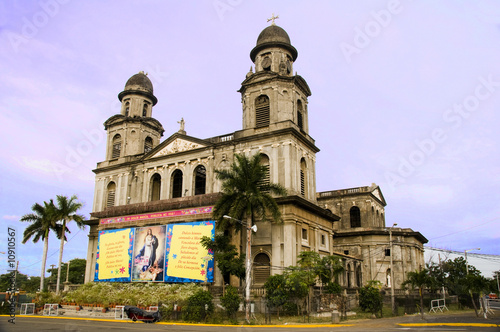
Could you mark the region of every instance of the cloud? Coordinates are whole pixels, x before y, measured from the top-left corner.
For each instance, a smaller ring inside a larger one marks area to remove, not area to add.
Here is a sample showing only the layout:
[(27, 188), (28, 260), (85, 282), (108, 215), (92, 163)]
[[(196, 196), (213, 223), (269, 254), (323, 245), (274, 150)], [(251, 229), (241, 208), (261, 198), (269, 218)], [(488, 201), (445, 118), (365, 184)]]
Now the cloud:
[(21, 217), (17, 215), (6, 215), (2, 216), (2, 219), (9, 220), (13, 220), (18, 221)]

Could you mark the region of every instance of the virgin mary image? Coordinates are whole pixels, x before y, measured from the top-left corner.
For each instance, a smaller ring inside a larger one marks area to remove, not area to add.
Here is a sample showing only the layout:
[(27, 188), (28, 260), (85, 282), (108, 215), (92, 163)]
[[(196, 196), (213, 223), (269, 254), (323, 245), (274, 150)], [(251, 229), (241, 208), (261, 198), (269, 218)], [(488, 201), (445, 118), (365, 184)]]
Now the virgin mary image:
[(157, 279), (159, 278), (163, 279), (163, 269), (158, 269), (163, 265), (164, 245), (165, 236), (164, 233), (164, 227), (152, 227), (148, 228), (143, 228), (140, 233), (144, 234), (144, 229), (147, 233), (143, 237), (137, 234), (136, 241), (134, 248), (134, 266), (133, 281), (163, 281)]

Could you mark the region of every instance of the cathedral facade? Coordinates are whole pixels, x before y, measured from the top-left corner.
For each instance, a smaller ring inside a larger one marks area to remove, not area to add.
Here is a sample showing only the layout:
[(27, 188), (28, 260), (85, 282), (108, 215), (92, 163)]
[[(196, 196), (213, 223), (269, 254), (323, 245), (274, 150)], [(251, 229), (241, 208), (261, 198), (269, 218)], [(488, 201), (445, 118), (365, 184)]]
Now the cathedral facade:
[[(157, 102), (151, 81), (143, 72), (133, 75), (118, 96), (121, 103), (121, 113), (110, 117), (104, 124), (107, 135), (106, 159), (99, 163), (94, 171), (96, 176), (93, 209), (91, 216), (86, 275), (86, 282), (94, 280), (98, 248), (99, 231), (212, 220), (212, 209), (219, 196), (221, 184), (215, 177), (215, 170), (229, 168), (236, 154), (253, 155), (259, 153), (269, 170), (269, 181), (280, 184), (287, 189), (287, 197), (276, 197), (284, 222), (277, 224), (257, 222), (258, 232), (252, 236), (252, 248), (250, 256), (253, 263), (252, 286), (260, 287), (269, 275), (282, 273), (284, 267), (296, 265), (298, 253), (305, 250), (317, 251), (321, 256), (335, 254), (342, 257), (346, 270), (339, 280), (343, 286), (353, 288), (362, 286), (369, 280), (380, 280), (385, 286), (399, 288), (407, 273), (424, 266), (423, 248), (426, 238), (413, 230), (385, 226), (385, 201), (380, 188), (376, 185), (317, 193), (315, 163), (319, 150), (309, 132), (308, 101), (311, 92), (305, 79), (292, 73), (298, 54), (285, 30), (273, 24), (261, 32), (250, 54), (255, 70), (248, 72), (240, 87), (243, 119), (242, 129), (230, 134), (203, 139), (188, 136), (181, 119), (179, 131), (162, 141), (164, 130), (160, 122), (153, 118), (153, 108)], [(222, 285), (224, 280), (216, 268), (214, 285)], [(393, 257), (394, 281), (390, 279), (389, 257)], [(244, 252), (243, 238), (234, 238), (233, 242)], [(233, 279), (231, 283), (237, 285), (240, 281)]]

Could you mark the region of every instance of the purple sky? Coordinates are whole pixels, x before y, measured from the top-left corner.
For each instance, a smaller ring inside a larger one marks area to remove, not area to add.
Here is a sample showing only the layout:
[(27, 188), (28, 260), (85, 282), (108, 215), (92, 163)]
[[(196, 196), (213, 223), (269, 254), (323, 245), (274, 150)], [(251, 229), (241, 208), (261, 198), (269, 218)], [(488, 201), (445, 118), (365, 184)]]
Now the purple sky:
[[(62, 195), (76, 194), (86, 204), (82, 212), (88, 217), (92, 207), (94, 179), (92, 171), (105, 154), (104, 120), (119, 112), (118, 94), (129, 77), (142, 70), (149, 73), (158, 102), (152, 113), (165, 127), (164, 140), (178, 130), (180, 117), (185, 118), (187, 135), (204, 138), (226, 134), (241, 129), (242, 114), (238, 88), (252, 64), (249, 54), (272, 12), (281, 17), (275, 22), (287, 31), (299, 54), (293, 69), (308, 82), (312, 92), (308, 106), (311, 135), (321, 150), (317, 155), (317, 191), (323, 191), (379, 184), (387, 201), (386, 214), (387, 225), (413, 228), (428, 238), (430, 246), (460, 251), (480, 247), (480, 253), (500, 255), (500, 153), (498, 144), (500, 116), (500, 4), (496, 1), (248, 1), (240, 0), (176, 1), (94, 1), (42, 0), (40, 1), (0, 1), (0, 120), (2, 124), (1, 183), (0, 217), (5, 228), (15, 225), (18, 233), (17, 251), (21, 273), (39, 275), (42, 243), (20, 245), (25, 225), (16, 221), (29, 211), (32, 204)], [(80, 232), (73, 227), (62, 260), (86, 257), (88, 229)], [(500, 269), (498, 257), (470, 262), (488, 273)], [(48, 264), (56, 264), (58, 244), (55, 236), (51, 236)], [(5, 236), (0, 239), (0, 252), (7, 249)]]

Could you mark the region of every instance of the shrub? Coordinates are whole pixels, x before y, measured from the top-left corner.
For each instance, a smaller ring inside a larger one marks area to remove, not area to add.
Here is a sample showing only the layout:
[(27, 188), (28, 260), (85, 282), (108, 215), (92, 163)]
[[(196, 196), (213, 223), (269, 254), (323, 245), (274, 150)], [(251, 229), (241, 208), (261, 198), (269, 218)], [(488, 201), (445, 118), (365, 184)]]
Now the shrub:
[(194, 294), (189, 297), (187, 301), (187, 305), (183, 313), (183, 319), (187, 321), (201, 322), (206, 319), (207, 315), (213, 314), (214, 308), (213, 301), (212, 303), (213, 298), (210, 292), (202, 290), (199, 290)]
[(221, 298), (221, 303), (225, 310), (227, 316), (234, 319), (239, 308), (240, 302), (241, 304), (241, 299), (236, 288), (232, 286), (228, 286), (225, 293)]
[(368, 311), (375, 315), (378, 312), (382, 309), (383, 299), (379, 289), (370, 285), (368, 285), (359, 289), (359, 305), (363, 311)]

